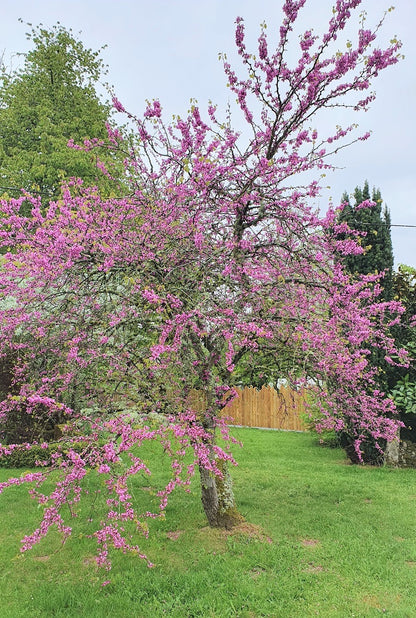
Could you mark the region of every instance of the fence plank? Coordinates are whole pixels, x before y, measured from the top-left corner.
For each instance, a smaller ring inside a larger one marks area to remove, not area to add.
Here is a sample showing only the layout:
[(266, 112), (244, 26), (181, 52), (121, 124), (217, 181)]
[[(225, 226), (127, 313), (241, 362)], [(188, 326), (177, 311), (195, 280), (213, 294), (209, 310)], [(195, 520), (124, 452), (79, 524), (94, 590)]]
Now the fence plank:
[[(296, 391), (288, 387), (281, 386), (278, 392), (272, 386), (264, 386), (259, 390), (252, 387), (236, 388), (238, 395), (231, 403), (223, 409), (224, 415), (231, 418), (232, 424), (250, 427), (259, 427), (302, 431), (306, 430), (302, 417), (305, 410), (305, 391)], [(192, 391), (190, 398), (190, 405), (200, 412), (204, 410), (204, 396), (198, 391)]]
[(288, 387), (281, 387), (279, 392), (269, 386), (263, 386), (260, 390), (250, 387), (242, 389), (237, 389), (238, 395), (229, 407), (224, 408), (224, 413), (232, 418), (234, 424), (252, 427), (261, 427), (302, 431), (306, 430), (302, 420), (302, 415), (305, 410), (305, 396), (303, 392), (298, 392)]

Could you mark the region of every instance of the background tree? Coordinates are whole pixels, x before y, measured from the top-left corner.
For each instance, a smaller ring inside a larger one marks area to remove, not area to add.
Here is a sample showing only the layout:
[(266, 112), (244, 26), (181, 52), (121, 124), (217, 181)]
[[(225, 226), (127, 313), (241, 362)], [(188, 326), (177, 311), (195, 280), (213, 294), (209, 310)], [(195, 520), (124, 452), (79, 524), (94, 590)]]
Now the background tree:
[[(239, 520), (226, 463), (233, 458), (217, 441), (218, 434), (228, 437), (222, 413), (225, 398), (232, 397), (236, 369), (243, 358), (268, 342), (268, 353), (289, 350), (303, 374), (295, 376), (297, 383), (313, 378), (316, 401), (322, 413), (322, 426), (350, 429), (357, 457), (368, 433), (378, 441), (395, 437), (394, 402), (364, 388), (376, 373), (366, 360), (372, 345), (401, 360), (386, 329), (386, 312), (395, 319), (402, 309), (399, 303), (378, 303), (372, 274), (351, 281), (334, 258), (338, 252), (358, 251), (354, 243), (339, 239), (335, 211), (322, 218), (307, 203), (320, 192), (317, 180), (305, 186), (302, 173), (329, 167), (328, 158), (354, 126), (320, 137), (310, 126), (312, 116), (327, 107), (346, 106), (344, 95), (356, 92), (359, 99), (350, 105), (355, 109), (366, 109), (373, 95), (361, 100), (362, 94), (381, 70), (397, 61), (400, 44), (394, 41), (385, 51), (371, 48), (379, 26), (374, 31), (360, 29), (354, 49), (330, 51), (359, 0), (337, 2), (326, 33), (320, 39), (307, 30), (300, 39), (300, 60), (290, 69), (285, 59), (288, 41), (303, 1), (283, 4), (284, 17), (276, 49), (270, 54), (264, 26), (259, 37), (258, 59), (246, 51), (243, 20), (237, 19), (236, 44), (246, 72), (240, 78), (224, 58), (225, 75), (251, 132), (246, 142), (228, 121), (219, 120), (212, 104), (205, 120), (195, 104), (186, 116), (165, 124), (159, 100), (148, 104), (142, 118), (133, 118), (139, 138), (126, 163), (126, 178), (132, 187), (127, 198), (104, 198), (75, 180), (63, 188), (62, 199), (44, 209), (36, 198), (3, 200), (1, 243), (14, 249), (4, 256), (0, 278), (0, 290), (14, 304), (0, 311), (3, 328), (0, 335), (0, 350), (14, 349), (19, 361), (15, 367), (21, 379), (20, 393), (0, 404), (3, 417), (21, 405), (35, 412), (39, 404), (64, 414), (91, 429), (82, 436), (88, 443), (81, 456), (72, 449), (62, 453), (62, 479), (55, 492), (41, 502), (47, 505), (41, 529), (25, 539), (28, 548), (55, 523), (64, 534), (69, 534), (59, 510), (67, 500), (78, 501), (88, 465), (105, 475), (110, 498), (106, 520), (95, 534), (101, 547), (100, 562), (106, 562), (109, 542), (124, 549), (131, 548), (123, 531), (130, 525), (140, 528), (129, 487), (129, 478), (146, 467), (137, 450), (145, 440), (160, 439), (172, 458), (172, 478), (162, 493), (161, 510), (174, 486), (188, 483), (190, 474), (200, 469), (202, 504), (211, 526), (230, 526)], [(155, 412), (161, 401), (169, 414), (157, 430), (138, 426), (132, 416), (113, 413), (119, 399), (141, 396), (141, 388)], [(88, 398), (100, 404), (100, 414), (78, 416), (62, 398), (80, 367), (87, 373)], [(29, 380), (31, 360), (37, 355), (52, 361)], [(41, 472), (6, 482), (4, 486), (36, 480), (40, 484), (47, 474)], [(203, 391), (205, 406), (199, 409), (188, 400), (195, 387)], [(109, 146), (124, 148), (123, 141), (109, 128)], [(31, 201), (31, 217), (20, 215), (22, 200)], [(186, 452), (192, 453), (191, 464), (183, 463)], [(93, 145), (85, 144), (86, 152), (96, 152)], [(116, 110), (123, 112), (121, 103), (114, 99)]]
[[(415, 326), (416, 304), (416, 268), (402, 264), (394, 274), (393, 281), (393, 287), (394, 297), (402, 302), (406, 309), (400, 324), (394, 327), (393, 331), (397, 345), (405, 348), (413, 360), (416, 356), (416, 333)], [(394, 381), (392, 381), (391, 394), (398, 408), (405, 427), (401, 429), (401, 436), (416, 442), (416, 372), (413, 362), (408, 368), (395, 367)]]
[[(97, 91), (107, 71), (100, 56), (102, 50), (94, 51), (89, 49), (67, 29), (58, 23), (50, 29), (40, 26), (32, 28), (27, 35), (32, 44), (32, 49), (23, 55), (22, 67), (10, 71), (2, 62), (0, 78), (0, 196), (19, 195), (22, 189), (39, 194), (44, 204), (59, 197), (63, 180), (72, 177), (81, 177), (87, 186), (98, 185), (105, 195), (111, 190), (117, 194), (122, 190), (97, 168), (97, 158), (92, 154), (67, 146), (71, 140), (81, 144), (90, 136), (99, 141), (107, 138), (106, 123), (111, 121), (112, 106), (103, 102)], [(8, 440), (24, 441), (28, 435), (41, 439), (47, 435), (53, 435), (54, 425), (62, 420), (59, 414), (46, 422), (41, 412), (36, 420), (23, 413), (17, 415), (14, 420), (9, 416)], [(105, 165), (111, 175), (121, 177), (122, 164), (121, 159), (117, 159), (113, 151), (101, 152), (101, 166)], [(3, 361), (3, 387), (0, 399), (7, 393), (13, 373), (14, 354), (10, 351), (11, 356)], [(78, 384), (73, 383), (69, 397), (73, 406), (83, 380), (80, 374)], [(22, 202), (22, 212), (28, 214), (29, 202)], [(32, 363), (32, 370), (36, 373), (36, 363)], [(46, 359), (37, 359), (42, 366)]]
[[(101, 50), (93, 51), (75, 38), (71, 31), (58, 24), (52, 28), (34, 27), (26, 36), (33, 44), (33, 48), (23, 56), (23, 66), (15, 70), (8, 70), (3, 64), (0, 76), (0, 195), (18, 195), (22, 189), (39, 193), (45, 201), (59, 197), (61, 181), (70, 177), (81, 177), (88, 186), (97, 183), (102, 187), (107, 184), (107, 177), (97, 171), (95, 157), (79, 150), (67, 148), (69, 139), (79, 143), (92, 136), (98, 140), (107, 138), (105, 125), (109, 120), (111, 106), (103, 102), (95, 90), (107, 72), (100, 56)], [(103, 159), (110, 163), (110, 158), (103, 155)]]
[[(353, 233), (341, 236), (345, 238), (355, 238), (361, 246), (362, 251), (357, 254), (350, 254), (341, 258), (345, 268), (354, 278), (364, 275), (384, 273), (382, 280), (376, 282), (381, 300), (388, 301), (393, 298), (393, 270), (394, 262), (391, 235), (391, 222), (389, 210), (383, 203), (380, 190), (373, 188), (371, 195), (367, 179), (362, 189), (357, 186), (353, 192), (354, 202), (351, 206), (349, 195), (346, 191), (342, 197), (343, 208), (339, 215), (339, 223), (346, 223)], [(371, 391), (376, 387), (386, 392), (390, 391), (396, 380), (397, 368), (385, 361), (384, 354), (379, 348), (373, 348), (369, 357), (370, 364), (376, 369), (377, 375), (374, 383), (369, 383), (367, 388)], [(383, 462), (383, 457), (370, 435), (363, 448), (365, 461), (372, 464), (378, 464)], [(343, 430), (339, 435), (341, 445), (345, 447), (354, 460), (354, 451), (351, 445), (351, 436)]]
[[(391, 236), (391, 221), (390, 212), (385, 204), (384, 209), (380, 190), (374, 188), (370, 196), (368, 181), (365, 181), (362, 189), (357, 186), (354, 191), (354, 204), (350, 205), (350, 199), (346, 192), (341, 196), (344, 207), (339, 216), (340, 222), (346, 222), (350, 228), (363, 234), (361, 241), (364, 250), (362, 254), (345, 256), (344, 263), (347, 270), (353, 274), (368, 274), (385, 272), (382, 283), (382, 290), (381, 297), (385, 300), (391, 300), (393, 296), (392, 282), (393, 278), (394, 259)], [(371, 201), (375, 204), (371, 207), (362, 207), (362, 204)]]

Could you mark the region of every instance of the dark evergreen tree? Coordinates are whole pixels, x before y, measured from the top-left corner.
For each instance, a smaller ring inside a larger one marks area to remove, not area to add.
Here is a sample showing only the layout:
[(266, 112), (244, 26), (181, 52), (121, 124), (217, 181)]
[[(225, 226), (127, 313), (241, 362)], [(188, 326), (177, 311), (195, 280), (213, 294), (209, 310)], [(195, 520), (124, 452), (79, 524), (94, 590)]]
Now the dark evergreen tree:
[[(350, 228), (363, 233), (360, 241), (364, 249), (363, 253), (359, 255), (350, 255), (344, 258), (345, 267), (352, 274), (365, 274), (385, 272), (383, 282), (383, 300), (391, 300), (393, 293), (393, 251), (391, 237), (391, 220), (389, 210), (383, 204), (380, 190), (374, 188), (370, 196), (368, 181), (365, 181), (363, 188), (356, 187), (354, 191), (354, 204), (351, 205), (348, 194), (344, 193), (342, 200), (346, 205), (340, 216), (339, 220), (347, 222)], [(375, 205), (371, 207), (363, 207), (362, 203), (370, 199)]]
[[(353, 204), (351, 204), (349, 196), (345, 191), (342, 197), (344, 208), (339, 217), (339, 222), (346, 222), (351, 230), (355, 230), (363, 234), (357, 238), (364, 250), (362, 254), (345, 256), (341, 258), (347, 271), (351, 273), (351, 277), (384, 272), (381, 296), (383, 300), (390, 300), (394, 297), (393, 280), (394, 275), (393, 270), (394, 263), (391, 236), (391, 220), (389, 210), (383, 204), (380, 190), (374, 188), (371, 194), (368, 181), (365, 181), (362, 188), (357, 186), (353, 193)], [(368, 390), (378, 388), (389, 394), (400, 376), (397, 368), (388, 363), (379, 349), (373, 348), (368, 358), (371, 365), (378, 369), (374, 384), (368, 384)], [(363, 457), (365, 462), (373, 464), (379, 464), (383, 462), (383, 456), (375, 446), (374, 440), (369, 438), (363, 446)], [(350, 446), (348, 432), (341, 432), (338, 437), (341, 445), (348, 450)], [(362, 205), (368, 200), (375, 202), (373, 206)]]

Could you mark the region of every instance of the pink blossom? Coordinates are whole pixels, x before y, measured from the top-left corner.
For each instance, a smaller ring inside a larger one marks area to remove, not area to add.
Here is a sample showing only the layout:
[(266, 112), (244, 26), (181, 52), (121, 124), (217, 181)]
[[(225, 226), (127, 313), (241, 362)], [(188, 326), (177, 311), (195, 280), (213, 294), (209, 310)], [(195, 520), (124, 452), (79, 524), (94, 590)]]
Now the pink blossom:
[(120, 102), (116, 97), (113, 97), (112, 102), (115, 109), (119, 112), (125, 112), (125, 110), (123, 106)]

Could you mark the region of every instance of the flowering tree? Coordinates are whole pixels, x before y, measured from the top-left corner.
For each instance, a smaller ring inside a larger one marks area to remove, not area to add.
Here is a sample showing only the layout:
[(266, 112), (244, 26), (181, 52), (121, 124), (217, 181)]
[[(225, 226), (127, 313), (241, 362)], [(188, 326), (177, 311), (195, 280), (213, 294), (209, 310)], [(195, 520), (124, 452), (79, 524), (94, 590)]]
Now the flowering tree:
[[(143, 519), (132, 499), (129, 482), (138, 471), (149, 472), (138, 449), (148, 440), (159, 440), (172, 459), (172, 477), (160, 494), (162, 512), (169, 494), (178, 485), (187, 485), (195, 469), (199, 467), (203, 506), (211, 526), (231, 526), (239, 520), (227, 463), (233, 461), (227, 444), (228, 430), (220, 411), (232, 396), (236, 367), (260, 349), (285, 358), (284, 369), (290, 379), (311, 383), (322, 415), (321, 426), (349, 430), (359, 459), (361, 443), (369, 434), (377, 441), (393, 439), (398, 425), (392, 401), (377, 390), (367, 359), (372, 346), (380, 347), (393, 362), (400, 362), (405, 353), (396, 350), (386, 328), (403, 311), (398, 303), (377, 302), (379, 287), (373, 275), (352, 283), (333, 256), (362, 250), (353, 240), (338, 240), (347, 229), (332, 209), (322, 218), (308, 204), (319, 193), (319, 181), (297, 182), (302, 173), (331, 167), (328, 158), (355, 127), (346, 127), (321, 138), (308, 124), (316, 112), (335, 105), (365, 110), (374, 95), (360, 97), (381, 70), (397, 61), (400, 44), (394, 41), (385, 51), (372, 47), (376, 30), (359, 29), (356, 43), (339, 52), (330, 50), (360, 0), (337, 0), (327, 33), (320, 38), (307, 30), (300, 39), (300, 56), (295, 66), (290, 68), (284, 57), (295, 19), (306, 0), (286, 0), (276, 49), (270, 53), (264, 27), (259, 38), (258, 58), (246, 51), (243, 21), (237, 18), (236, 45), (248, 75), (242, 80), (224, 58), (225, 74), (252, 135), (246, 141), (232, 128), (230, 119), (218, 121), (216, 108), (210, 104), (206, 120), (194, 104), (186, 117), (165, 124), (159, 101), (149, 103), (142, 118), (128, 117), (136, 124), (138, 139), (133, 147), (110, 129), (108, 142), (90, 141), (74, 148), (112, 148), (125, 151), (126, 178), (132, 189), (127, 197), (108, 199), (74, 179), (63, 190), (62, 198), (45, 209), (30, 195), (2, 202), (1, 245), (7, 249), (0, 272), (2, 329), (0, 343), (2, 352), (15, 358), (15, 392), (0, 404), (4, 420), (17, 409), (41, 419), (56, 415), (69, 422), (53, 461), (63, 475), (51, 495), (33, 493), (45, 507), (42, 526), (23, 543), (30, 548), (55, 523), (65, 535), (71, 533), (61, 516), (61, 506), (68, 502), (74, 510), (82, 495), (86, 468), (94, 467), (109, 489), (108, 514), (95, 534), (100, 546), (99, 562), (108, 564), (108, 545), (141, 552), (124, 531), (129, 525), (144, 531)], [(128, 406), (143, 412), (156, 412), (166, 420), (156, 426), (139, 422)], [(5, 482), (2, 487), (27, 482), (43, 483), (45, 470)], [(75, 405), (68, 396), (75, 382), (82, 392)], [(19, 215), (24, 200), (32, 205), (29, 218)], [(220, 431), (227, 445), (220, 449), (215, 438)], [(200, 393), (204, 405), (195, 405), (195, 389)], [(9, 443), (1, 448), (5, 455), (17, 447)], [(114, 98), (116, 110), (125, 113), (121, 103)], [(192, 453), (191, 463), (184, 464), (185, 454)]]

